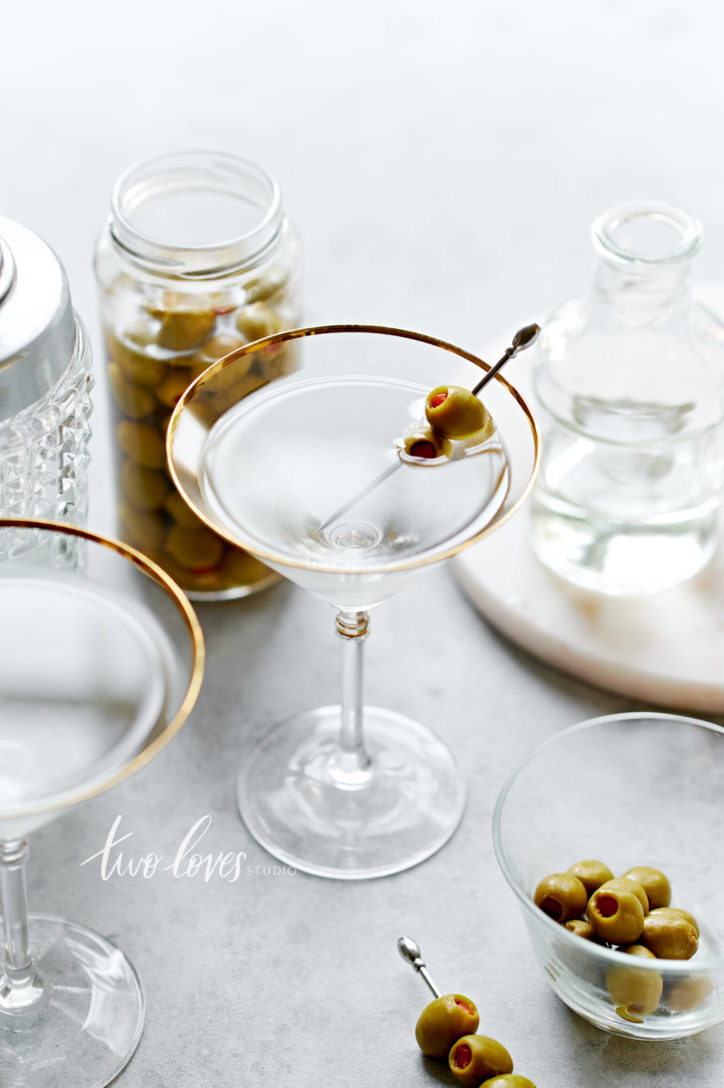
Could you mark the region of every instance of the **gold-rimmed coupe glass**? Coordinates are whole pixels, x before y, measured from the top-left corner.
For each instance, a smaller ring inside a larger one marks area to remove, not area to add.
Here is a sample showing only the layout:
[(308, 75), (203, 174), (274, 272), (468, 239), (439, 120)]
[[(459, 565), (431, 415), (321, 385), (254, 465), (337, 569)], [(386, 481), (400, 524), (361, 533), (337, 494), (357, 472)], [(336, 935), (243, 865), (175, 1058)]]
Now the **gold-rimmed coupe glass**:
[(144, 1021), (144, 992), (133, 965), (113, 942), (86, 927), (45, 914), (27, 916), (25, 878), (28, 834), (77, 804), (115, 785), (148, 763), (177, 732), (196, 702), (203, 671), (203, 641), (198, 621), (183, 593), (160, 568), (130, 547), (81, 528), (52, 522), (0, 518), (0, 899), (3, 915), (4, 963), (0, 972), (0, 1084), (8, 1088), (103, 1088), (121, 1071), (138, 1045)]
[[(465, 781), (447, 745), (430, 729), (396, 712), (364, 705), (362, 695), (362, 644), (368, 632), (369, 610), (390, 597), (417, 574), (479, 540), (510, 517), (530, 491), (538, 463), (538, 438), (532, 415), (517, 391), (499, 375), (486, 386), (484, 400), (497, 426), (491, 437), (472, 455), (413, 464), (400, 455), (399, 443), (407, 430), (423, 419), (428, 390), (447, 383), (474, 387), (487, 364), (460, 348), (418, 333), (375, 326), (337, 325), (296, 330), (272, 336), (234, 352), (205, 371), (180, 399), (167, 430), (167, 453), (174, 482), (195, 513), (218, 533), (335, 607), (342, 650), (342, 703), (297, 714), (268, 732), (246, 758), (236, 789), (241, 815), (251, 833), (269, 852), (297, 868), (323, 876), (350, 879), (386, 875), (419, 863), (440, 848), (458, 826), (464, 808)], [(291, 352), (301, 354), (301, 369), (248, 395), (248, 375), (276, 358), (286, 373)], [(433, 712), (437, 725), (444, 732), (445, 708)]]

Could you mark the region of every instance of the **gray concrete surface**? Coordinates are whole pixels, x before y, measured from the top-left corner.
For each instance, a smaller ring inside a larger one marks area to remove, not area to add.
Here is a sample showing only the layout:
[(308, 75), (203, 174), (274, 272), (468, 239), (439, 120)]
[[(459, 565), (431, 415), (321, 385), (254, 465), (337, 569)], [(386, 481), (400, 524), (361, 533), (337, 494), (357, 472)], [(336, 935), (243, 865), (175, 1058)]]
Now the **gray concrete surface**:
[[(587, 232), (591, 218), (616, 201), (644, 196), (677, 202), (702, 218), (707, 232), (698, 277), (721, 280), (724, 266), (721, 38), (724, 15), (707, 2), (643, 0), (639, 4), (453, 0), (445, 5), (391, 0), (344, 4), (271, 0), (264, 6), (209, 0), (112, 5), (42, 0), (3, 12), (0, 209), (46, 236), (65, 261), (76, 302), (100, 351), (90, 256), (116, 174), (141, 156), (188, 146), (217, 147), (245, 154), (277, 175), (304, 241), (308, 321), (366, 320), (420, 329), (475, 349), (506, 343), (510, 331), (586, 285), (593, 265)], [(375, 613), (369, 647), (368, 698), (429, 722), (447, 738), (466, 770), (471, 799), (460, 831), (440, 854), (407, 874), (357, 885), (265, 871), (272, 864), (239, 823), (233, 799), (233, 768), (259, 733), (294, 710), (335, 700), (337, 677), (331, 611), (287, 584), (247, 602), (199, 608), (210, 651), (205, 685), (195, 713), (171, 746), (138, 777), (43, 829), (33, 838), (30, 891), (35, 908), (60, 913), (116, 937), (143, 975), (149, 1005), (145, 1035), (118, 1088), (365, 1087), (448, 1085), (447, 1074), (419, 1057), (412, 1032), (426, 990), (398, 958), (394, 941), (403, 932), (417, 937), (439, 983), (477, 998), (486, 1032), (500, 1037), (537, 1088), (671, 1088), (685, 1081), (720, 1088), (724, 1058), (722, 1029), (673, 1043), (639, 1044), (606, 1035), (577, 1018), (555, 999), (529, 954), (522, 921), (492, 857), (490, 819), (496, 794), (509, 767), (535, 742), (582, 717), (627, 709), (628, 704), (552, 673), (499, 639), (476, 614), (445, 569), (437, 569)], [(134, 850), (172, 855), (189, 826), (208, 812), (213, 820), (205, 841), (212, 852), (244, 850), (252, 870), (235, 884), (157, 876), (101, 880), (97, 868), (79, 863), (99, 848), (118, 813)], [(108, 437), (103, 375), (98, 373), (91, 525), (110, 529)]]

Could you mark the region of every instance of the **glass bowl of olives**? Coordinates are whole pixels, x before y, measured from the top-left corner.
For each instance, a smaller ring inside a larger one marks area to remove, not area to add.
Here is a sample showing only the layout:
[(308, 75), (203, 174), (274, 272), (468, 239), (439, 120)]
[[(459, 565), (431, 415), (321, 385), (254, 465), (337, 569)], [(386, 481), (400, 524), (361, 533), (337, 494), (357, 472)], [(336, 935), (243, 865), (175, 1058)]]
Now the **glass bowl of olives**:
[(599, 1027), (620, 1035), (648, 1040), (676, 1038), (694, 1034), (724, 1019), (724, 728), (702, 720), (654, 712), (639, 712), (595, 718), (562, 730), (531, 751), (512, 772), (499, 794), (493, 817), (493, 843), (502, 872), (519, 901), (533, 951), (553, 989), (569, 1008)]

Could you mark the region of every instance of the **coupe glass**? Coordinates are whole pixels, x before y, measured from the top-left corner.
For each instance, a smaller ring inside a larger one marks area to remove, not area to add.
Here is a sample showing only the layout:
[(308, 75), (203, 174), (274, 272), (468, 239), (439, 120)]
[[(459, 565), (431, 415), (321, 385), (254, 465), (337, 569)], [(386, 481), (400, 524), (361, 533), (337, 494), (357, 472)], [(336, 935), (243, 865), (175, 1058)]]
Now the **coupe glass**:
[[(254, 837), (272, 854), (299, 869), (327, 877), (366, 878), (397, 872), (426, 859), (444, 844), (460, 822), (464, 806), (464, 779), (448, 747), (430, 729), (395, 712), (362, 704), (362, 646), (369, 629), (369, 610), (394, 594), (416, 574), (481, 539), (517, 510), (532, 485), (538, 459), (537, 433), (531, 413), (518, 393), (500, 376), (486, 387), (484, 399), (498, 428), (474, 455), (409, 464), (400, 454), (397, 442), (423, 417), (426, 393), (444, 383), (474, 387), (487, 364), (459, 348), (420, 334), (375, 326), (333, 326), (295, 330), (263, 339), (234, 352), (208, 369), (181, 397), (168, 428), (167, 451), (174, 482), (197, 515), (218, 533), (335, 607), (342, 652), (342, 704), (299, 713), (271, 730), (253, 749), (237, 782), (241, 816)], [(303, 351), (303, 368), (247, 396), (252, 378), (274, 359)]]
[(184, 595), (161, 570), (134, 549), (76, 527), (49, 522), (1, 518), (0, 523), (0, 823), (0, 880), (5, 956), (0, 978), (0, 1083), (6, 1088), (102, 1088), (125, 1066), (139, 1042), (145, 1017), (142, 986), (131, 963), (113, 942), (86, 928), (51, 915), (27, 915), (25, 877), (28, 833), (62, 814), (66, 809), (114, 785), (148, 763), (178, 730), (197, 699), (203, 668), (203, 642), (198, 622)]

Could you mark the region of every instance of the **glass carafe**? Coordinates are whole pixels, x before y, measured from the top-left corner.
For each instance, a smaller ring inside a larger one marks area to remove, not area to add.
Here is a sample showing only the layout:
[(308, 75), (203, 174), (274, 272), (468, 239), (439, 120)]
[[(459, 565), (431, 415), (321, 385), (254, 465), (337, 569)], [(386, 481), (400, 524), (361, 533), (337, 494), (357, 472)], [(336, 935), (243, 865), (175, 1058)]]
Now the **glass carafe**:
[(722, 487), (722, 428), (724, 377), (724, 325), (691, 298), (691, 264), (702, 239), (700, 223), (676, 207), (655, 203), (634, 203), (614, 207), (593, 223), (592, 238), (600, 259), (592, 290), (587, 297), (567, 302), (544, 324), (536, 359), (534, 382), (543, 439), (542, 467), (532, 500), (532, 545), (541, 562), (568, 582), (604, 593), (633, 595), (664, 590), (698, 573), (714, 552)]

